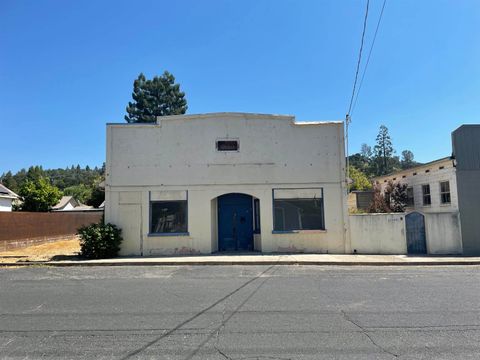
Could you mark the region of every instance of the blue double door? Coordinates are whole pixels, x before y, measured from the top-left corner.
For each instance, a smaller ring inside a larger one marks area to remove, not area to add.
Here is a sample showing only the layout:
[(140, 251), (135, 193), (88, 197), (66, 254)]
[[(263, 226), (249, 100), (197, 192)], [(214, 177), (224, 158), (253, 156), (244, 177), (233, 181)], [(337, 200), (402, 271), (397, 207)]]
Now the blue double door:
[(218, 211), (218, 237), (219, 251), (253, 251), (253, 197), (243, 194), (233, 193), (218, 197), (217, 203)]

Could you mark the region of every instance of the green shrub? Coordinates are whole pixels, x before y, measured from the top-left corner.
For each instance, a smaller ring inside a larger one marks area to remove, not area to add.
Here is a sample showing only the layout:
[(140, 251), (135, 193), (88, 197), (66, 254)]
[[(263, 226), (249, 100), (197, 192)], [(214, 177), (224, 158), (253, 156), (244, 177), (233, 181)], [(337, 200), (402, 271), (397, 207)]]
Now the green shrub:
[(121, 234), (121, 230), (111, 223), (104, 224), (103, 221), (101, 223), (88, 225), (78, 229), (78, 234), (80, 237), (80, 244), (81, 248), (80, 255), (85, 258), (94, 259), (107, 258), (116, 257), (120, 249), (120, 244), (122, 240)]

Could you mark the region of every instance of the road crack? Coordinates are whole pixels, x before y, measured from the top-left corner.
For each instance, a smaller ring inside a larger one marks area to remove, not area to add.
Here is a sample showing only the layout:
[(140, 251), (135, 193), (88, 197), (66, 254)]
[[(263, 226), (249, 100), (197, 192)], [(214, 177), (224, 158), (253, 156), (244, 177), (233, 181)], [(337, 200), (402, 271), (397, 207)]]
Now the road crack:
[[(237, 293), (247, 286), (261, 277), (276, 265), (272, 265), (263, 272), (247, 281), (237, 288), (224, 296), (209, 306), (203, 309), (191, 317), (180, 323), (176, 326), (143, 346), (125, 355), (121, 360), (126, 360), (131, 358), (139, 354), (163, 339), (184, 327), (186, 325), (190, 323), (218, 305)], [(193, 353), (193, 355), (197, 352), (199, 348)], [(229, 320), (227, 319), (225, 322)], [(208, 340), (211, 338), (210, 336)]]
[(395, 358), (397, 358), (401, 355), (392, 352), (383, 347), (377, 343), (375, 341), (370, 335), (366, 329), (357, 323), (348, 316), (344, 310), (341, 310), (341, 313), (344, 319), (348, 322), (352, 324), (361, 330), (362, 334), (364, 334), (369, 340), (373, 345), (385, 353), (386, 353), (394, 357)]

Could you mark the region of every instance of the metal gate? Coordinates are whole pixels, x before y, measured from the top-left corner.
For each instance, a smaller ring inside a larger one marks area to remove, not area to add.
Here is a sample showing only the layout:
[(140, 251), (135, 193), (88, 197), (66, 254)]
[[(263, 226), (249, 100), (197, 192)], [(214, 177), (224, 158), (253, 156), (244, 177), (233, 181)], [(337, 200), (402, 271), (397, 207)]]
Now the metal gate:
[(426, 243), (425, 222), (424, 215), (418, 212), (413, 212), (406, 215), (406, 230), (407, 248), (408, 254), (427, 254)]

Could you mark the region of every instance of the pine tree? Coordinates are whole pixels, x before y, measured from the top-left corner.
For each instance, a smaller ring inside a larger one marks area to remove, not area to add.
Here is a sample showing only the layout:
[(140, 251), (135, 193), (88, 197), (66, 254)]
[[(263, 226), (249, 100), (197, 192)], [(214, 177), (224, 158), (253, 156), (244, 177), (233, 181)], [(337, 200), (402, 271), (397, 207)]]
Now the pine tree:
[(187, 109), (187, 103), (184, 92), (180, 91), (180, 85), (175, 83), (175, 79), (173, 75), (166, 71), (161, 77), (156, 76), (151, 80), (146, 79), (142, 72), (134, 82), (132, 97), (134, 102), (130, 102), (126, 108), (127, 115), (125, 116), (125, 120), (130, 123), (155, 123), (157, 116), (176, 115), (184, 114)]
[(388, 174), (392, 169), (391, 162), (390, 160), (395, 152), (393, 148), (392, 142), (386, 126), (382, 125), (381, 124), (379, 132), (376, 138), (376, 144), (374, 148), (374, 159), (377, 167), (376, 176)]

